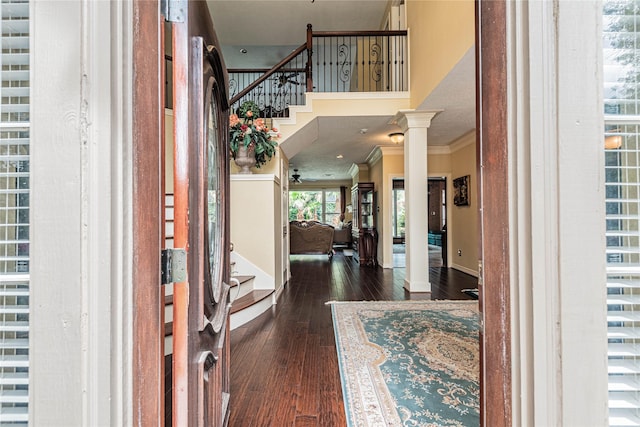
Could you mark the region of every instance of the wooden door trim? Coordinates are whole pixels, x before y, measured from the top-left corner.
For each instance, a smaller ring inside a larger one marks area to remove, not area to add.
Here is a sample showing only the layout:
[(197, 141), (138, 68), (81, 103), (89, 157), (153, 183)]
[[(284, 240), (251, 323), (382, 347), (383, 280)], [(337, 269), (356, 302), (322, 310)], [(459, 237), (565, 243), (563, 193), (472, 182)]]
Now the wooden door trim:
[(133, 237), (132, 248), (133, 252), (132, 293), (133, 304), (132, 361), (132, 425), (161, 425), (164, 408), (164, 391), (162, 387), (162, 371), (164, 329), (161, 312), (163, 305), (160, 295), (160, 269), (162, 198), (160, 182), (161, 170), (161, 119), (163, 111), (161, 107), (161, 91), (160, 18), (159, 3), (145, 0), (133, 0), (133, 15), (134, 34), (133, 43), (133, 89), (132, 110), (133, 182), (132, 219)]
[(477, 145), (478, 188), (481, 206), (479, 218), (480, 232), (480, 256), (482, 261), (480, 275), (480, 303), (483, 326), (481, 334), (481, 425), (496, 427), (512, 426), (511, 321), (509, 222), (508, 193), (504, 187), (508, 182), (507, 76), (507, 50), (506, 39), (507, 6), (505, 0), (487, 1), (476, 0), (476, 31)]

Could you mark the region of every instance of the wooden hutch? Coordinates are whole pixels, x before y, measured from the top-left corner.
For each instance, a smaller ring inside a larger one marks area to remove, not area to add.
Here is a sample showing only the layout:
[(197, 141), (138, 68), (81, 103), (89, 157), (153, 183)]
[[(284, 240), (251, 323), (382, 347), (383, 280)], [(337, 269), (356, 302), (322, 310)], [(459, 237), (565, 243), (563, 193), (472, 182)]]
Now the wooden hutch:
[(362, 182), (355, 184), (352, 188), (353, 222), (352, 228), (353, 254), (354, 259), (362, 266), (377, 266), (377, 252), (378, 236), (376, 228), (377, 211), (374, 188), (374, 182)]

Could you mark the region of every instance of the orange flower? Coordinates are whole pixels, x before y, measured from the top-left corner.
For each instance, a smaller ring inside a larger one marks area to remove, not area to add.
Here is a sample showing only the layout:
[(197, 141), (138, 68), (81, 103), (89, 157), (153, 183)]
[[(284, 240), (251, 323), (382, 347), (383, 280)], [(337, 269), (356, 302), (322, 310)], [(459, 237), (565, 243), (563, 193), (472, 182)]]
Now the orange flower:
[(248, 110), (245, 114), (245, 116), (250, 118), (251, 117), (253, 116), (253, 112), (250, 110)]
[(232, 127), (236, 126), (240, 121), (237, 115), (235, 114), (233, 114), (229, 116), (229, 126)]

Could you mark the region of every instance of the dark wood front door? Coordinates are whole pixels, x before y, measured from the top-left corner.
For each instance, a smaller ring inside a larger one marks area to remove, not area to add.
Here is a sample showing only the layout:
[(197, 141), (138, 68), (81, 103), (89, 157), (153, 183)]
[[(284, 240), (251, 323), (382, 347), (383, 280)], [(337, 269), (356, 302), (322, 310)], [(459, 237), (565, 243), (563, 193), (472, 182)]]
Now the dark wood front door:
[(172, 22), (174, 135), (174, 247), (185, 249), (187, 254), (187, 279), (183, 282), (174, 284), (173, 313), (173, 349), (172, 420), (174, 426), (224, 426), (228, 420), (229, 384), (228, 380), (229, 338), (229, 257), (228, 150), (226, 146), (228, 131), (227, 77), (206, 2), (189, 2), (179, 22)]

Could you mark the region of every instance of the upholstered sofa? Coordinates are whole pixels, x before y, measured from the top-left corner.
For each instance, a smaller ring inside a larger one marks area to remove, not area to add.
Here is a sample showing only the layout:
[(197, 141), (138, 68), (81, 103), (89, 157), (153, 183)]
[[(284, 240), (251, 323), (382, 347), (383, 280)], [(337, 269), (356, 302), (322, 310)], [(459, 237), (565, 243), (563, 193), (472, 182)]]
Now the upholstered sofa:
[(352, 225), (351, 221), (349, 221), (339, 226), (334, 229), (333, 245), (345, 245), (350, 248), (352, 240)]
[(290, 254), (326, 254), (331, 258), (333, 255), (333, 249), (334, 227), (330, 225), (325, 224), (315, 221), (290, 221)]

